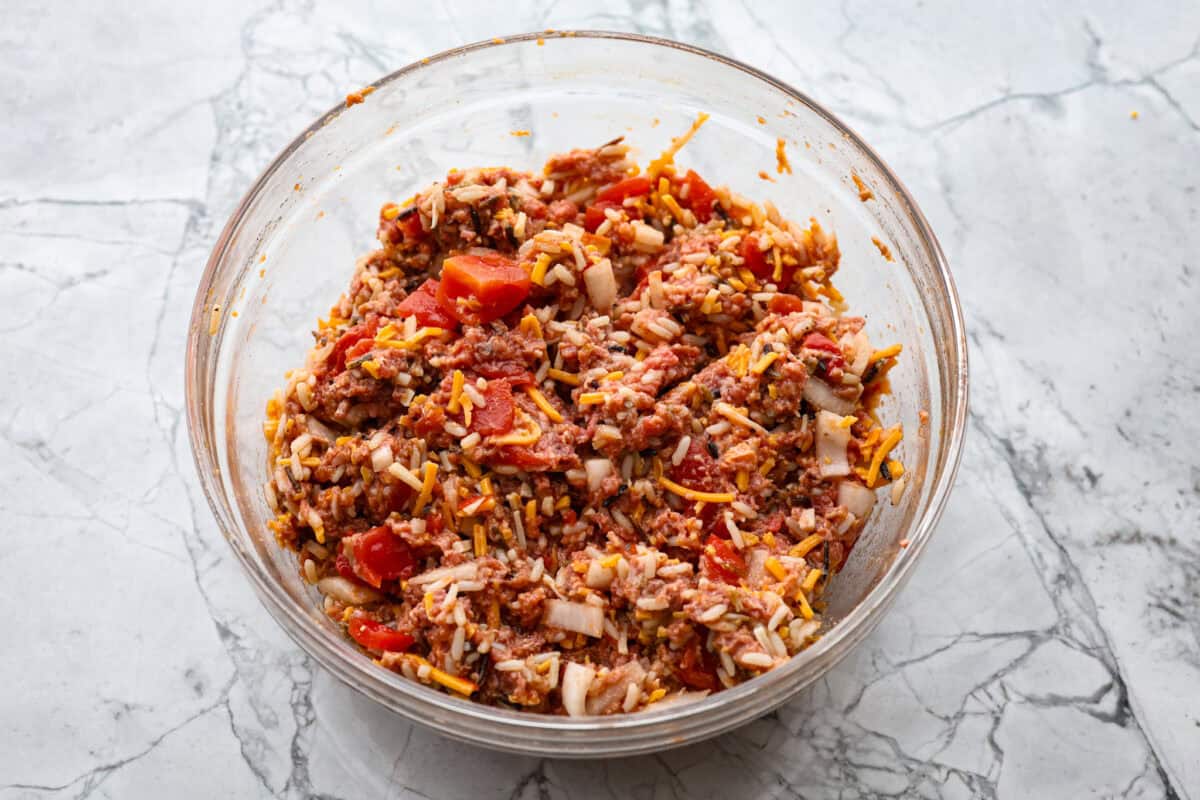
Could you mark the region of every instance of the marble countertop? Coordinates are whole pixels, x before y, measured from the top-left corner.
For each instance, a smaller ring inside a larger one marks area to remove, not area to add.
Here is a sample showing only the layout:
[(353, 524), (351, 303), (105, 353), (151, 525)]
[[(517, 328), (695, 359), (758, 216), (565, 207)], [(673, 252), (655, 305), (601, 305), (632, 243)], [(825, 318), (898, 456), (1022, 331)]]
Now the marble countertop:
[[(9, 306), (0, 358), (0, 509), (11, 524), (4, 535), (5, 656), (0, 666), (0, 797), (679, 798), (869, 797), (1200, 797), (1200, 469), (1192, 444), (1199, 435), (1200, 74), (1200, 5), (1113, 4), (1084, 13), (1051, 4), (867, 3), (524, 2), (490, 21), (467, 4), (438, 4), (418, 13), (399, 3), (311, 3), (214, 0), (197, 4), (6, 4), (0, 34), (0, 270), (0, 294)], [(967, 312), (973, 380), (969, 440), (957, 488), (928, 554), (885, 622), (836, 671), (775, 714), (708, 743), (641, 758), (585, 764), (509, 756), (451, 743), (379, 710), (316, 668), (260, 607), (211, 518), (194, 475), (183, 416), (183, 345), (192, 295), (214, 236), (253, 177), (291, 137), (348, 91), (424, 55), (466, 42), (540, 27), (629, 29), (683, 40), (743, 59), (807, 91), (853, 125), (905, 179), (945, 244)]]

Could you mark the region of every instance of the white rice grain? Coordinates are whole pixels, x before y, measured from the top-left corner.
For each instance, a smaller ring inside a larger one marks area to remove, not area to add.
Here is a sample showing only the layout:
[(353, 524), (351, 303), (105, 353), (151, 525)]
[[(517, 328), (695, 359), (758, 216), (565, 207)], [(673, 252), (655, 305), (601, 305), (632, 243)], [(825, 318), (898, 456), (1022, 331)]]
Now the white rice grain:
[(671, 461), (673, 465), (678, 466), (682, 462), (688, 451), (692, 440), (691, 436), (685, 435), (680, 439), (671, 456)]
[(774, 664), (774, 659), (769, 655), (765, 653), (754, 652), (740, 653), (737, 659), (738, 663), (746, 667), (753, 668), (769, 668)]

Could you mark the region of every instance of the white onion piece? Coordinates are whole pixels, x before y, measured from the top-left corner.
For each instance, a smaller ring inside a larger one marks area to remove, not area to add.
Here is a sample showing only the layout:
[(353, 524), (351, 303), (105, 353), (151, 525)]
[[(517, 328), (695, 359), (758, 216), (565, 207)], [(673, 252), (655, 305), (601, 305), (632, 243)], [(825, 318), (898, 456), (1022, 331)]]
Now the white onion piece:
[(843, 350), (847, 350), (847, 343), (854, 356), (853, 360), (847, 365), (846, 369), (853, 374), (860, 376), (865, 372), (872, 350), (869, 339), (864, 331), (859, 331), (852, 337), (843, 337)]
[(443, 567), (427, 571), (410, 579), (409, 583), (417, 586), (435, 582), (444, 578), (457, 581), (466, 580), (472, 580), (477, 577), (478, 565), (474, 562), (466, 562), (466, 563), (450, 567)]
[(585, 270), (583, 274), (585, 284), (589, 298), (595, 308), (603, 313), (607, 313), (615, 301), (618, 293), (618, 289), (615, 279), (611, 263), (608, 259), (603, 259)]
[(615, 576), (614, 569), (603, 567), (598, 560), (592, 560), (589, 565), (585, 578), (585, 582), (588, 587), (594, 589), (607, 589), (611, 584)]
[(567, 662), (563, 673), (561, 693), (563, 705), (569, 716), (586, 716), (586, 703), (587, 693), (594, 677), (595, 671), (593, 667), (573, 662)]
[(803, 398), (818, 408), (827, 410), (843, 416), (850, 414), (854, 411), (855, 404), (853, 400), (844, 399), (834, 394), (832, 387), (823, 380), (810, 376), (803, 386)]
[(600, 607), (578, 602), (551, 599), (546, 602), (545, 624), (572, 632), (582, 633), (591, 637), (598, 638), (602, 636), (604, 616), (603, 611)]
[(306, 420), (306, 426), (308, 430), (314, 437), (319, 438), (328, 443), (334, 442), (337, 437), (333, 431), (314, 417), (310, 415)]
[(845, 507), (849, 512), (861, 519), (869, 515), (874, 506), (876, 499), (874, 491), (855, 481), (849, 480), (839, 481), (838, 492), (838, 505)]
[(390, 446), (385, 444), (374, 450), (371, 454), (371, 462), (373, 471), (378, 472), (382, 472), (390, 467), (394, 460), (393, 452)]
[(587, 479), (587, 484), (589, 492), (595, 492), (599, 490), (603, 482), (613, 471), (613, 465), (610, 459), (606, 458), (587, 459), (584, 463), (584, 467)]
[(819, 472), (822, 477), (844, 476), (850, 474), (850, 467), (847, 456), (847, 446), (851, 436), (849, 428), (843, 428), (840, 424), (842, 417), (837, 414), (823, 410), (818, 412), (816, 423), (816, 453)]
[(586, 712), (590, 715), (598, 715), (615, 702), (622, 700), (626, 695), (629, 685), (634, 684), (640, 685), (645, 675), (645, 670), (638, 661), (634, 660), (618, 668), (619, 674), (615, 680), (594, 696), (587, 698), (586, 703)]
[(332, 576), (320, 580), (317, 585), (320, 591), (331, 596), (344, 603), (352, 605), (362, 605), (382, 600), (383, 596), (371, 588), (361, 585), (340, 576)]

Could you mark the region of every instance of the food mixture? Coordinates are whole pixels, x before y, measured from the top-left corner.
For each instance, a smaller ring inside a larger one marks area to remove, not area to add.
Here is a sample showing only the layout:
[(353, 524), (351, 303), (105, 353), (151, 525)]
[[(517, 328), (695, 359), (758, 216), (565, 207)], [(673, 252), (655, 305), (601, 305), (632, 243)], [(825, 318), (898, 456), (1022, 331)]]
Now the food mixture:
[(822, 634), (821, 592), (846, 559), (885, 483), (898, 498), (905, 470), (893, 456), (902, 429), (882, 426), (874, 414), (901, 346), (874, 349), (830, 281), (840, 263), (836, 238), (812, 220), (807, 228), (673, 163), (704, 118), (642, 171), (622, 141), (552, 156), (539, 174), (502, 167), (456, 170), (401, 205), (383, 205), (377, 230), (381, 248), (359, 260), (348, 290), (317, 325), (315, 347), (267, 407), (272, 476), (266, 490), (278, 542), (297, 551), (303, 576), (324, 595), (324, 609), (379, 666), (486, 704), (571, 716), (631, 712), (728, 688), (782, 664)]

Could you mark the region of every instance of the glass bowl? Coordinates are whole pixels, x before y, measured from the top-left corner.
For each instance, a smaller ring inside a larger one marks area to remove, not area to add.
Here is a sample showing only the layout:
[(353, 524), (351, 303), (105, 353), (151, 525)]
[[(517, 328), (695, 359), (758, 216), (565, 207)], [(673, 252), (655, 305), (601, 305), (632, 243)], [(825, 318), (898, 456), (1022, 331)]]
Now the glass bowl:
[[(249, 189), (216, 242), (194, 302), (186, 356), (187, 419), (199, 476), (219, 526), (268, 610), (299, 645), (335, 676), (389, 709), (455, 738), (493, 748), (550, 756), (597, 757), (649, 752), (708, 738), (771, 711), (829, 670), (877, 625), (921, 555), (950, 492), (962, 447), (967, 403), (966, 345), (961, 312), (944, 256), (922, 213), (899, 181), (867, 145), (834, 116), (797, 90), (740, 63), (700, 49), (648, 37), (598, 31), (521, 36), (466, 46), (413, 64), (380, 80), (362, 103), (336, 107), (296, 138)], [(676, 161), (757, 200), (773, 199), (786, 218), (815, 218), (838, 234), (843, 257), (837, 283), (854, 313), (866, 314), (871, 341), (905, 344), (881, 418), (904, 423), (908, 488), (897, 505), (882, 501), (851, 557), (826, 594), (832, 625), (821, 639), (780, 668), (708, 698), (629, 715), (571, 718), (522, 713), (477, 704), (413, 683), (370, 662), (321, 612), (317, 592), (300, 578), (293, 554), (280, 550), (266, 526), (270, 514), (263, 492), (267, 455), (261, 428), (265, 405), (288, 369), (302, 365), (316, 317), (325, 313), (347, 283), (356, 258), (373, 249), (377, 212), (383, 201), (403, 199), (452, 168), (497, 164), (537, 170), (549, 154), (625, 136), (643, 164), (689, 127), (700, 111), (712, 116)], [(783, 139), (792, 172), (777, 172), (778, 139)], [(864, 203), (852, 175), (875, 195)], [(889, 247), (894, 261), (885, 260), (872, 237)]]

